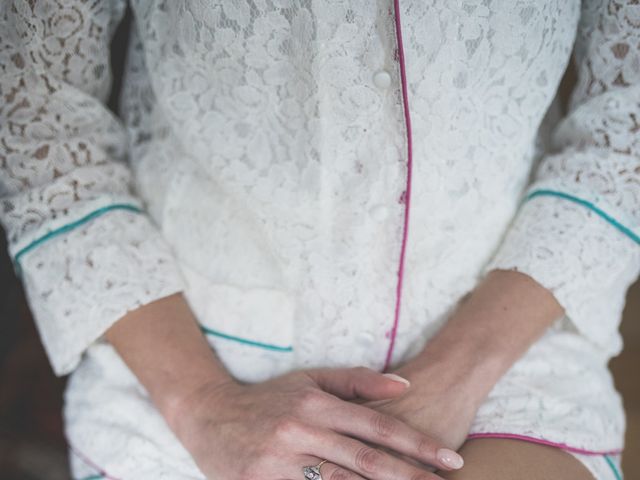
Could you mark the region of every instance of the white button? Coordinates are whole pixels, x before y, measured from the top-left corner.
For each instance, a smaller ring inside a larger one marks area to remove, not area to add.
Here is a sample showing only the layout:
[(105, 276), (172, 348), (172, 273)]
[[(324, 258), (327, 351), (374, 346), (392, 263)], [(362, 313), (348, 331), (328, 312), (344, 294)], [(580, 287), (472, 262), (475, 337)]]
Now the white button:
[(391, 84), (391, 76), (385, 69), (380, 71), (376, 72), (373, 78), (374, 84), (378, 87), (384, 89), (388, 88)]
[(376, 341), (376, 337), (373, 333), (365, 331), (359, 333), (358, 337), (360, 341), (361, 344), (367, 345), (371, 345), (375, 343)]
[(370, 214), (374, 219), (378, 221), (382, 221), (387, 218), (389, 212), (388, 208), (384, 205), (374, 205), (370, 210)]

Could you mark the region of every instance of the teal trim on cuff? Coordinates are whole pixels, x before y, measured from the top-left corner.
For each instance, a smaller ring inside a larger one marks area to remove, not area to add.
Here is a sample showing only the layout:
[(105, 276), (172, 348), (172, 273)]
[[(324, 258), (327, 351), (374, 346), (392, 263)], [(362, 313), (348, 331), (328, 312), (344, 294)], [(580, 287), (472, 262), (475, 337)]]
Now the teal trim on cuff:
[(532, 191), (523, 199), (522, 203), (523, 203), (537, 196), (553, 196), (569, 200), (586, 207), (594, 212), (616, 228), (635, 242), (640, 245), (640, 236), (608, 214), (592, 203), (582, 199), (560, 191), (541, 189)]
[(604, 457), (608, 465), (614, 473), (616, 480), (623, 480), (623, 478), (621, 474), (615, 464), (612, 460), (608, 455), (604, 455)]
[(239, 343), (271, 350), (285, 352), (289, 352), (293, 351), (293, 346), (281, 346), (264, 343), (251, 340), (227, 334), (202, 326), (199, 328), (206, 334), (215, 336), (229, 340), (235, 341)]
[(103, 475), (99, 475), (93, 475), (81, 478), (80, 480), (101, 480), (105, 478)]
[(20, 275), (20, 258), (43, 243), (59, 235), (67, 232), (107, 212), (118, 209), (119, 210), (126, 210), (138, 213), (142, 213), (142, 210), (138, 207), (132, 204), (113, 204), (98, 209), (79, 219), (73, 222), (51, 231), (41, 237), (38, 238), (16, 253), (13, 260), (14, 266), (19, 277)]

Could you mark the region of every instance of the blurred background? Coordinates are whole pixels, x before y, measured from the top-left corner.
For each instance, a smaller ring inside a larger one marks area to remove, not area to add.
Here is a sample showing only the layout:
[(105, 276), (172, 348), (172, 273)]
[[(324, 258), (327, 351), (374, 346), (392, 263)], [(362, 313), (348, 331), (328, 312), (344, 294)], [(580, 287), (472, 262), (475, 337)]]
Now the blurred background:
[[(0, 480), (65, 480), (70, 478), (67, 466), (67, 455), (61, 419), (62, 397), (65, 380), (54, 376), (47, 360), (32, 319), (20, 284), (15, 276), (7, 254), (4, 233), (0, 229)], [(640, 355), (640, 281), (629, 290), (622, 328), (625, 351), (611, 362), (616, 384), (624, 399), (628, 418), (627, 443), (626, 454), (623, 460), (623, 469), (627, 480), (640, 479)], [(131, 16), (129, 11), (116, 33), (112, 46), (112, 63), (114, 74), (113, 90), (109, 105), (116, 112), (116, 101), (120, 88), (120, 79)], [(573, 70), (569, 68), (560, 89), (565, 102), (575, 79)]]

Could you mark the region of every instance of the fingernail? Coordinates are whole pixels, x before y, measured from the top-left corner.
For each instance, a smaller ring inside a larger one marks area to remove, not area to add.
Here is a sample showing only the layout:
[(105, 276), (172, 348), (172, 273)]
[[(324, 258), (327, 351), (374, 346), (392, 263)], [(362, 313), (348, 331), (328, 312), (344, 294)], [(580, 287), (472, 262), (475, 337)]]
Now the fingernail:
[(464, 464), (464, 460), (459, 454), (452, 450), (444, 448), (442, 448), (437, 451), (437, 458), (441, 463), (450, 468), (455, 469), (460, 469)]
[(399, 382), (404, 383), (407, 387), (410, 386), (410, 382), (406, 379), (398, 375), (391, 373), (385, 373), (383, 375), (395, 381)]

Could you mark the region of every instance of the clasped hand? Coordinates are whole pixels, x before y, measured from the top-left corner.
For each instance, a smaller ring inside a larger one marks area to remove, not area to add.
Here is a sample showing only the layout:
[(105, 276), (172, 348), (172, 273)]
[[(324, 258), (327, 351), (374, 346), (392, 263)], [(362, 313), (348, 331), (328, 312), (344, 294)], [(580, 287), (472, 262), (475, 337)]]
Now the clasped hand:
[(326, 459), (320, 470), (324, 478), (383, 480), (442, 480), (433, 470), (450, 470), (462, 467), (462, 459), (450, 448), (457, 448), (466, 434), (468, 421), (457, 422), (455, 429), (445, 424), (456, 416), (455, 412), (445, 415), (429, 404), (429, 397), (420, 398), (424, 390), (365, 367), (349, 368), (319, 368), (292, 372), (261, 383), (243, 384), (233, 381), (203, 387), (183, 405), (185, 412), (176, 432), (204, 474), (211, 479), (225, 479), (302, 480), (302, 466), (317, 464)]

